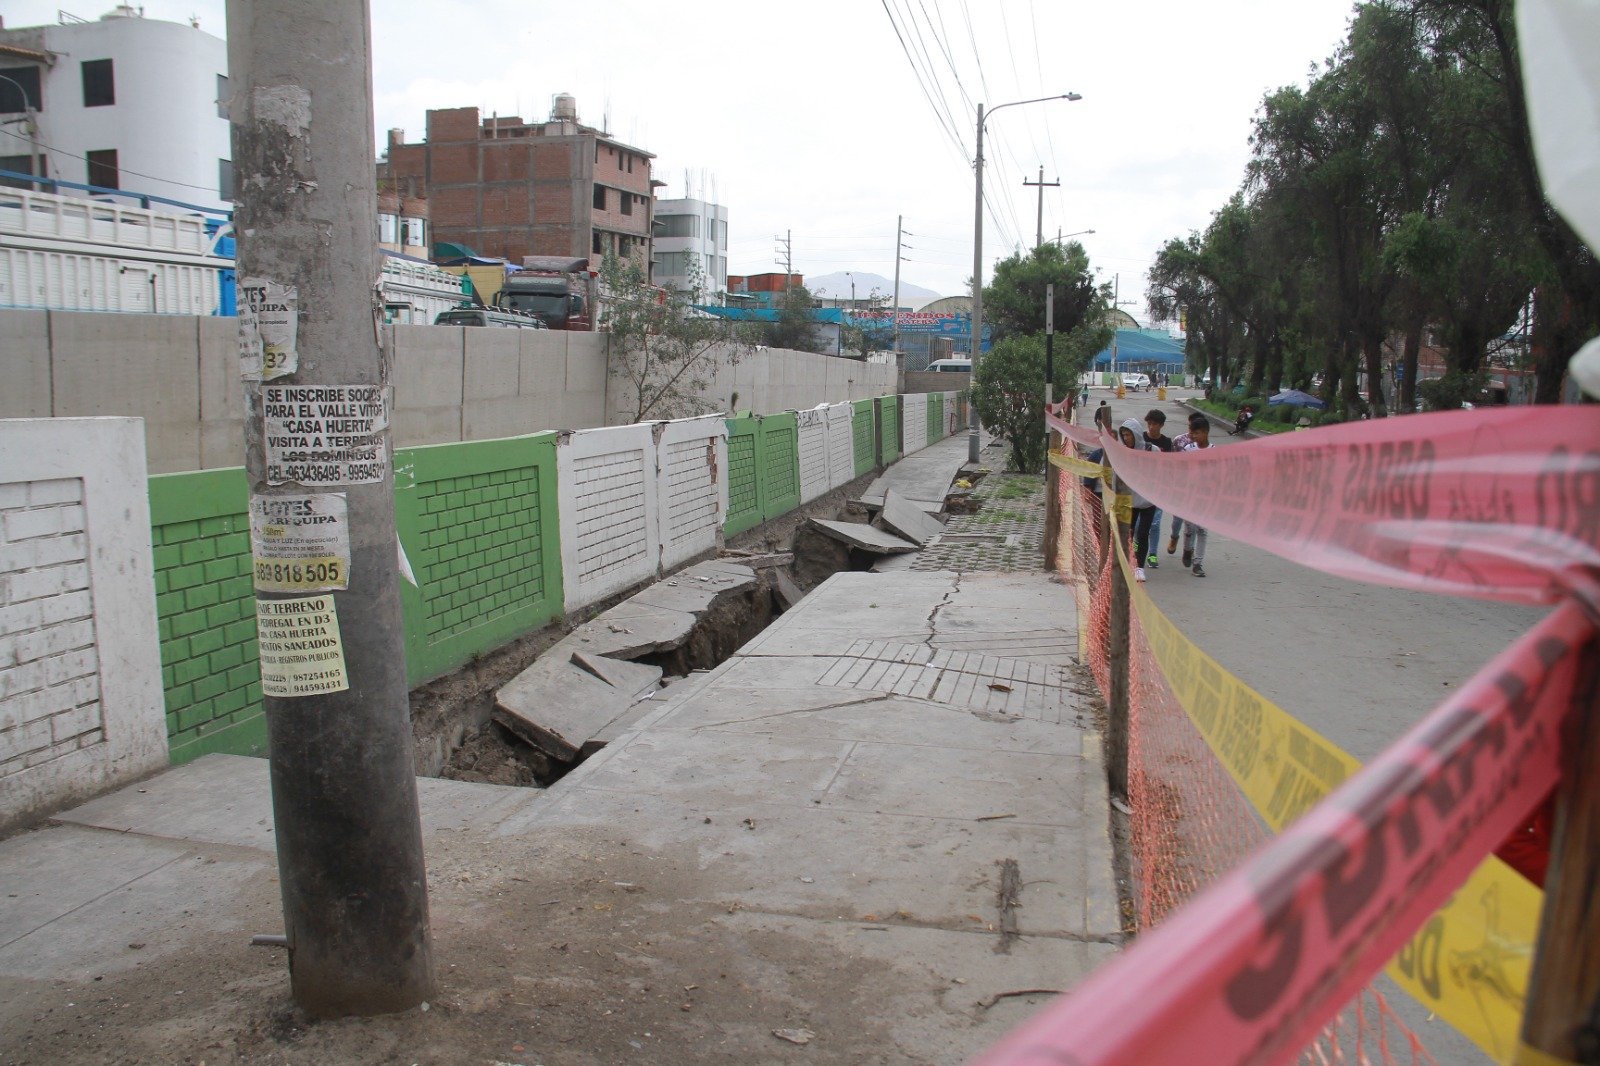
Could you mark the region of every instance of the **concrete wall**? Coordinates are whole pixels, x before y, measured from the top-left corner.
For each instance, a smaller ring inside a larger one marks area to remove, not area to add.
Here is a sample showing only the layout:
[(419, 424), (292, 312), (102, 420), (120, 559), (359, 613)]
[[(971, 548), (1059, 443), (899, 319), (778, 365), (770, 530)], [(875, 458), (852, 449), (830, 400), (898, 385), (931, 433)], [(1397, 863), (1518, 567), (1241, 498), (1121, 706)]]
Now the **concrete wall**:
[[(702, 397), (713, 410), (764, 414), (812, 408), (820, 404), (870, 398), (895, 392), (897, 372), (892, 364), (873, 364), (814, 353), (761, 347), (732, 364), (725, 354)], [(627, 383), (616, 377), (611, 378), (607, 406), (612, 424), (626, 424), (635, 410)]]
[(26, 419), (0, 422), (0, 568), (0, 832), (33, 816), (161, 767), (167, 762), (167, 725), (163, 704), (142, 439), (139, 424), (131, 419)]
[(970, 384), (971, 373), (943, 373), (909, 372), (904, 375), (904, 386), (901, 391), (909, 394), (967, 390)]
[[(237, 366), (237, 324), (234, 318), (13, 310), (0, 310), (0, 418), (67, 416), (137, 416), (143, 418), (150, 474), (239, 466), (242, 462), (244, 402)], [(399, 325), (384, 327), (385, 346), (393, 361), (395, 445), (401, 447), (502, 438), (548, 429), (576, 430), (624, 423), (627, 409), (615, 378), (608, 379), (606, 334), (553, 331)], [(714, 411), (737, 409), (770, 413), (893, 393), (894, 367), (780, 349), (763, 349), (719, 371), (704, 398)]]

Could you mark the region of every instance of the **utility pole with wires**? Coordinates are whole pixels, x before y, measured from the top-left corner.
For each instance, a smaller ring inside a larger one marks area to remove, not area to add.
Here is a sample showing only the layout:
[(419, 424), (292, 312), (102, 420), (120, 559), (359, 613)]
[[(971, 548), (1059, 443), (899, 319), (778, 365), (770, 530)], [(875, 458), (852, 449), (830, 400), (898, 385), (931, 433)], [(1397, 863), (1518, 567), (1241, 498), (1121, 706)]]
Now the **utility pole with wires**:
[(244, 436), (261, 678), (269, 746), (272, 808), (292, 998), (316, 1018), (389, 1013), (413, 1008), (433, 995), (434, 976), (405, 659), (393, 474), (391, 359), (382, 349), (376, 198), (368, 4), (311, 0), (227, 0), (228, 65), (236, 87), (231, 102), (233, 157), (238, 168), (239, 369), (246, 410)]
[(1036, 183), (1024, 179), (1024, 187), (1038, 187), (1038, 209), (1036, 227), (1036, 242), (1035, 249), (1041, 248), (1043, 243), (1042, 228), (1043, 191), (1047, 187), (1060, 187), (1061, 183), (1059, 179), (1048, 183), (1043, 181), (1044, 168), (1040, 165), (1039, 170), (1039, 179)]
[(774, 250), (779, 257), (775, 261), (775, 265), (782, 265), (785, 270), (785, 288), (787, 288), (793, 273), (792, 264), (792, 230), (788, 230), (784, 235), (775, 235), (774, 240), (778, 242), (780, 247)]
[(892, 350), (898, 360), (900, 337), (900, 313), (899, 304), (900, 294), (901, 264), (904, 232), (903, 227), (903, 215), (899, 215), (897, 219), (896, 254), (895, 258), (894, 289), (891, 307), (892, 321)]

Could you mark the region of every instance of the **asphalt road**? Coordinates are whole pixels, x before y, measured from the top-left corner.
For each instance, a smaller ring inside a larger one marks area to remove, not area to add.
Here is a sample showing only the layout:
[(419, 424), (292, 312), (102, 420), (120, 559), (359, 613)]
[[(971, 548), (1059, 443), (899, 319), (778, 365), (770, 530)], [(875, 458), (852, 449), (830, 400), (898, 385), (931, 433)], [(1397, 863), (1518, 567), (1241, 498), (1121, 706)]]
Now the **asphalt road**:
[[(1265, 551), (1212, 534), (1208, 541), (1205, 578), (1196, 578), (1165, 550), (1171, 522), (1164, 517), (1159, 568), (1148, 572), (1147, 591), (1193, 641), (1244, 681), (1359, 759), (1369, 761), (1544, 615), (1544, 610), (1494, 602), (1454, 598), (1364, 584), (1322, 574)], [(1490, 1062), (1476, 1047), (1384, 980), (1385, 995), (1441, 1066)], [(1188, 412), (1173, 400), (1199, 395), (1191, 390), (1168, 390), (1168, 402), (1157, 402), (1154, 392), (1131, 394), (1119, 401), (1106, 389), (1091, 389), (1089, 410), (1108, 399), (1117, 423), (1160, 407), (1167, 415), (1167, 436), (1185, 431)], [(1231, 447), (1243, 441), (1214, 426), (1212, 444)]]

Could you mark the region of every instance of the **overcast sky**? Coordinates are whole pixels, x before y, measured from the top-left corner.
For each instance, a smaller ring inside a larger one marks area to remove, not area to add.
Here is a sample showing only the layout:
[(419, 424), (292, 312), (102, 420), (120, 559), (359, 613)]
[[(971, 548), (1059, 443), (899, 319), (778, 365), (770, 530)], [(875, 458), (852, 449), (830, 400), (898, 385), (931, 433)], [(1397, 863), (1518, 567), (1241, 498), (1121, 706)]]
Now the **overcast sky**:
[[(1251, 118), (1266, 91), (1307, 81), (1309, 67), (1330, 55), (1346, 31), (1351, 0), (1134, 0), (1119, 4), (1024, 0), (817, 0), (802, 6), (738, 3), (548, 2), (544, 0), (376, 0), (374, 18), (375, 145), (390, 126), (420, 141), (426, 109), (476, 105), (484, 112), (544, 119), (557, 92), (575, 95), (581, 120), (655, 154), (661, 196), (712, 195), (730, 209), (731, 273), (775, 270), (775, 235), (792, 230), (795, 271), (813, 276), (851, 269), (893, 276), (896, 215), (910, 232), (903, 278), (946, 294), (962, 293), (972, 270), (974, 107), (1074, 91), (1084, 98), (1007, 108), (987, 123), (985, 278), (997, 259), (1034, 240), (1038, 193), (1023, 180), (1062, 181), (1043, 195), (1044, 234), (1095, 229), (1081, 239), (1106, 279), (1118, 273), (1129, 312), (1144, 320), (1143, 276), (1162, 242), (1203, 227), (1243, 177)], [(204, 30), (225, 36), (223, 0), (145, 0), (146, 16), (181, 21), (196, 14)], [(7, 0), (4, 19), (10, 28), (55, 21), (57, 7), (87, 0)], [(67, 8), (94, 19), (112, 5)]]

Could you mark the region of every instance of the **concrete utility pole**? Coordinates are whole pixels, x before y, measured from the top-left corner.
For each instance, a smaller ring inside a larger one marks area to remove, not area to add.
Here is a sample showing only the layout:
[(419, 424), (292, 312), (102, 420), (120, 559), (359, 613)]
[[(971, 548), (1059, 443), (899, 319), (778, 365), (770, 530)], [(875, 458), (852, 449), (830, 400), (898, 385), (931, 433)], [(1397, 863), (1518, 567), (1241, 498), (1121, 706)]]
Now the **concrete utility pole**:
[(783, 265), (785, 269), (785, 289), (789, 287), (789, 280), (792, 275), (792, 230), (788, 230), (784, 236), (775, 236), (775, 241), (780, 242), (781, 248), (775, 250), (783, 257), (776, 260), (777, 263)]
[(1042, 220), (1043, 188), (1048, 187), (1058, 187), (1062, 184), (1059, 179), (1053, 182), (1047, 183), (1043, 181), (1043, 169), (1042, 164), (1039, 169), (1039, 181), (1031, 182), (1025, 179), (1023, 183), (1025, 187), (1038, 187), (1038, 210), (1036, 226), (1036, 250), (1045, 242), (1042, 235)]
[(895, 262), (894, 291), (891, 308), (892, 318), (892, 350), (897, 358), (899, 354), (900, 333), (899, 322), (900, 272), (902, 253), (903, 229), (903, 215), (897, 217), (896, 257)]
[(433, 991), (433, 973), (423, 852), (413, 765), (395, 533), (388, 361), (381, 349), (368, 4), (316, 0), (228, 0), (227, 13), (234, 157), (239, 176), (237, 214), (241, 370), (248, 408), (245, 436), (263, 694), (268, 725), (275, 830), (293, 994), (298, 1006), (321, 1017), (400, 1011), (422, 1003)]

